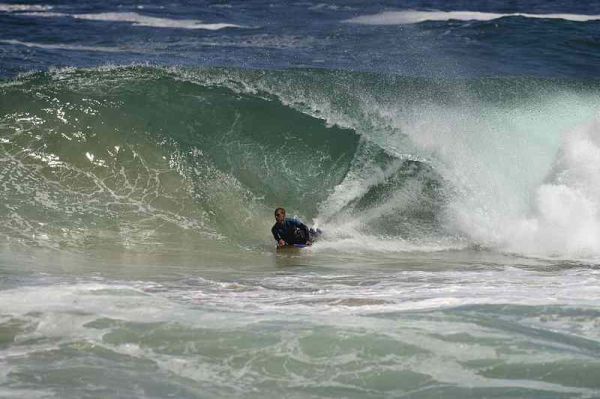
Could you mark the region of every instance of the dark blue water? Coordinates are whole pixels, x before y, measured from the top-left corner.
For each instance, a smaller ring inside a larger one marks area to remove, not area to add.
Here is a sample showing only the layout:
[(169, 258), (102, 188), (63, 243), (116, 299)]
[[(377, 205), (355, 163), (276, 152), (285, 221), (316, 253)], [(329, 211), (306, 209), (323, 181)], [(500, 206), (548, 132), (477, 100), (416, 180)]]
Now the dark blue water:
[[(208, 2), (174, 1), (134, 2), (130, 1), (84, 2), (49, 1), (45, 2), (28, 2), (26, 7), (17, 7), (18, 2), (5, 2), (0, 5), (0, 76), (9, 77), (22, 72), (67, 66), (86, 67), (109, 64), (148, 63), (152, 65), (213, 66), (252, 68), (294, 68), (303, 67), (366, 71), (423, 76), (458, 77), (513, 75), (559, 78), (598, 78), (600, 70), (600, 20), (578, 21), (572, 15), (600, 16), (600, 2), (540, 1), (493, 1), (479, 2), (457, 1), (348, 2), (288, 1), (277, 2), (257, 1)], [(360, 16), (407, 10), (473, 11), (483, 13), (571, 14), (565, 18), (535, 18), (520, 16), (505, 16), (483, 21), (456, 19), (409, 24), (361, 25), (346, 21)], [(232, 27), (195, 28), (194, 23), (237, 25)], [(159, 18), (148, 22), (147, 17)]]

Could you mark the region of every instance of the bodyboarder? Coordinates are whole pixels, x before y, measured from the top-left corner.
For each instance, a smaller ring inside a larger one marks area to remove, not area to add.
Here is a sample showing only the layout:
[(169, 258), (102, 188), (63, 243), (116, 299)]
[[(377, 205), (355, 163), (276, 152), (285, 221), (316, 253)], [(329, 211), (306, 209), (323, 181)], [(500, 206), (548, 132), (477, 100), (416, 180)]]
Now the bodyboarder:
[(271, 230), (274, 238), (277, 242), (277, 247), (283, 247), (287, 245), (301, 244), (308, 245), (312, 245), (311, 233), (315, 234), (318, 230), (309, 229), (305, 224), (296, 219), (286, 218), (286, 212), (284, 208), (277, 208), (274, 213), (276, 221)]

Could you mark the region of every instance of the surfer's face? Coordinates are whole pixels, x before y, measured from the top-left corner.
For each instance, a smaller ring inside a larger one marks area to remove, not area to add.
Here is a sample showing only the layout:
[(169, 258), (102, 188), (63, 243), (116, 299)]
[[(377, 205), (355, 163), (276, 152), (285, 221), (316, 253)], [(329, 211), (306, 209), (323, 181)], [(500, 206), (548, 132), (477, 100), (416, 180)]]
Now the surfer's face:
[(283, 223), (285, 219), (285, 211), (280, 211), (276, 213), (275, 216), (277, 223)]

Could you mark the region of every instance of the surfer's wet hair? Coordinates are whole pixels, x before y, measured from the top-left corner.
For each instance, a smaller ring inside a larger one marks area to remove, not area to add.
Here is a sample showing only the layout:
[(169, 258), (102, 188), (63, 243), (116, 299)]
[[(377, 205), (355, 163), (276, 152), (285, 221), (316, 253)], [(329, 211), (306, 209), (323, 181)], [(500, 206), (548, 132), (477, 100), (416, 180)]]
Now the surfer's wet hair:
[(281, 213), (285, 214), (286, 212), (284, 208), (283, 208), (280, 207), (275, 209), (274, 214), (276, 216), (280, 213)]

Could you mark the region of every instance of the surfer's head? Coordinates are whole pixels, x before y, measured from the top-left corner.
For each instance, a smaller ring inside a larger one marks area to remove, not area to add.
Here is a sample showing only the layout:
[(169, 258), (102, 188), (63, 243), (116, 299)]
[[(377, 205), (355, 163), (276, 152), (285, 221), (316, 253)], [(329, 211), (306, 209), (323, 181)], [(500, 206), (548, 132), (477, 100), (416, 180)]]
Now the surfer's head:
[(276, 208), (274, 212), (275, 218), (278, 224), (279, 223), (283, 223), (285, 219), (286, 213), (285, 209), (283, 208)]

